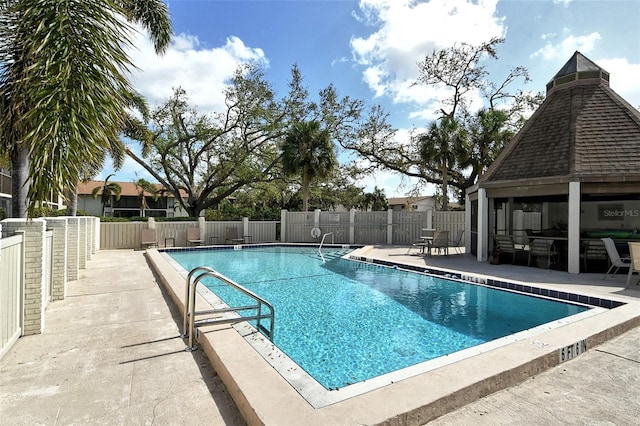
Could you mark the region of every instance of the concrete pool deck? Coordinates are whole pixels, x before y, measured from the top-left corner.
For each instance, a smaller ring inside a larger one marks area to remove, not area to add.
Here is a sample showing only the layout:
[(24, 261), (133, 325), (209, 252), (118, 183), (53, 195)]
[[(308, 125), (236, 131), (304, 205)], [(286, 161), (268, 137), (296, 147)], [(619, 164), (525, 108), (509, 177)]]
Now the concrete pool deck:
[[(640, 403), (635, 392), (640, 379), (640, 287), (624, 288), (624, 275), (603, 282), (601, 274), (570, 275), (562, 272), (508, 265), (491, 265), (477, 262), (470, 256), (458, 255), (430, 257), (405, 256), (406, 247), (367, 247), (360, 252), (362, 256), (501, 277), (510, 280), (534, 282), (541, 287), (557, 288), (624, 301), (628, 305), (535, 338), (545, 346), (523, 341), (414, 377), (320, 409), (314, 409), (229, 326), (202, 332), (201, 351), (183, 352), (186, 342), (179, 338), (181, 319), (173, 294), (182, 299), (185, 283), (167, 263), (159, 263), (157, 277), (152, 274), (142, 251), (120, 250), (98, 252), (82, 272), (79, 280), (68, 284), (66, 300), (51, 303), (47, 309), (44, 334), (21, 338), (0, 362), (0, 417), (2, 424), (243, 424), (240, 414), (252, 424), (282, 425), (343, 424), (423, 424), (435, 418), (434, 424), (502, 424), (518, 422), (545, 424), (601, 422), (632, 425), (640, 415)], [(587, 337), (589, 351), (556, 367), (558, 348)], [(147, 252), (151, 263), (162, 260), (156, 250)], [(167, 293), (157, 283), (170, 281)], [(204, 352), (216, 367), (217, 374), (212, 370)]]

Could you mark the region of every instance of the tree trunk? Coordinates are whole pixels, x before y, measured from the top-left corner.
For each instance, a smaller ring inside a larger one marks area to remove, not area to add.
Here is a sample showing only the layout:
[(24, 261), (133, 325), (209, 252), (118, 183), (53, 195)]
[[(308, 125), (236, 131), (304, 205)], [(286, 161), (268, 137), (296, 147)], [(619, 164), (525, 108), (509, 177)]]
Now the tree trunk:
[(448, 211), (448, 171), (446, 161), (443, 162), (442, 171), (442, 211)]
[(309, 188), (310, 184), (308, 174), (305, 169), (303, 173), (302, 185), (303, 195), (303, 212), (308, 212), (308, 208)]
[(77, 216), (77, 212), (78, 194), (77, 186), (75, 186), (67, 190), (67, 207), (66, 211), (68, 216)]
[(11, 151), (12, 181), (12, 208), (11, 217), (16, 218), (28, 218), (28, 194), (30, 186), (29, 173), (29, 150), (25, 147), (21, 146)]

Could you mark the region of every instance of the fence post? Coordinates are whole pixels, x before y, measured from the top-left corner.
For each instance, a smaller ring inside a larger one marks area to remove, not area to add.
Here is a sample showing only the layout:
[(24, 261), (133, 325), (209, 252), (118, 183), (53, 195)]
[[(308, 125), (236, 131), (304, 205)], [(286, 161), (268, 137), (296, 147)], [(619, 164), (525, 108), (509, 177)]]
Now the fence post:
[(243, 226), (242, 234), (243, 236), (250, 235), (249, 228), (249, 221), (248, 217), (243, 217), (242, 220), (242, 228)]
[(79, 244), (78, 249), (78, 269), (86, 269), (87, 251), (87, 222), (86, 217), (82, 216), (78, 216), (78, 240)]
[(94, 247), (92, 248), (93, 252), (94, 253), (95, 253), (100, 249), (101, 239), (101, 222), (99, 217), (93, 217), (94, 227)]
[(47, 218), (47, 227), (53, 230), (53, 247), (51, 255), (52, 261), (52, 300), (63, 300), (66, 296), (67, 268), (68, 256), (67, 258), (68, 232), (68, 219), (63, 217)]
[(78, 279), (79, 259), (79, 219), (76, 215), (75, 217), (68, 217), (68, 238), (67, 242), (68, 244), (67, 273), (67, 277), (69, 281), (74, 281)]
[(314, 209), (314, 227), (320, 227), (320, 215), (321, 211), (320, 209), (316, 209), (315, 211)]
[(201, 241), (203, 241), (202, 245), (205, 245), (205, 236), (206, 224), (205, 217), (203, 216), (199, 216), (198, 219), (199, 237)]
[(44, 329), (44, 301), (45, 295), (44, 268), (45, 256), (43, 256), (43, 248), (45, 241), (46, 221), (41, 218), (33, 219), (7, 219), (3, 221), (5, 227), (10, 233), (23, 232), (23, 254), (24, 258), (23, 283), (23, 308), (24, 316), (23, 335), (41, 334)]
[(388, 208), (387, 213), (387, 238), (386, 236), (387, 244), (389, 245), (393, 244), (393, 210)]
[(350, 213), (349, 220), (350, 221), (349, 226), (349, 244), (354, 244), (355, 242), (355, 216), (356, 210), (352, 208), (349, 213)]

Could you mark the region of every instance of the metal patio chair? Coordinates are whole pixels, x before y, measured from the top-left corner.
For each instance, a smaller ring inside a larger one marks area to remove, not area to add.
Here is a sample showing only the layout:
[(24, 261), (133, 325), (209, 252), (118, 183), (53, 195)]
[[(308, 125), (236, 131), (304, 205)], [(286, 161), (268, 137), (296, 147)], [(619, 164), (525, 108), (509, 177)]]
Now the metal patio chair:
[(188, 228), (187, 231), (187, 244), (190, 245), (201, 245), (203, 244), (203, 240), (201, 239), (200, 232), (200, 228)]
[(508, 235), (497, 234), (493, 236), (494, 240), (494, 248), (498, 256), (502, 253), (509, 253), (512, 257), (512, 264), (514, 264), (518, 252), (524, 252), (524, 248), (516, 247), (512, 237)]
[[(626, 284), (627, 287), (631, 280), (632, 274), (636, 272), (640, 274), (640, 242), (628, 242), (630, 253), (630, 260), (631, 260), (628, 274)], [(640, 282), (640, 279), (636, 284), (637, 286)]]
[[(615, 245), (615, 242), (609, 237), (605, 238), (601, 238), (602, 242), (603, 242), (608, 255), (609, 256), (610, 266), (603, 278), (604, 281), (608, 276), (611, 273), (611, 277), (615, 276), (621, 267), (631, 267), (630, 257), (621, 258)], [(616, 268), (614, 272), (610, 273), (614, 267)]]
[(465, 230), (462, 229), (458, 230), (455, 238), (449, 241), (449, 245), (455, 248), (456, 252), (461, 255), (460, 247), (462, 242), (463, 234), (464, 236), (464, 231)]
[(555, 250), (553, 245), (554, 241), (550, 239), (535, 239), (531, 241), (529, 247), (529, 251), (528, 266), (530, 266), (532, 258), (539, 258), (543, 257), (547, 259), (547, 264), (546, 268), (550, 268), (550, 267), (554, 260), (557, 262), (559, 257), (559, 253)]
[(141, 245), (144, 249), (144, 247), (149, 248), (154, 246), (156, 247), (158, 246), (156, 234), (156, 229), (152, 229), (148, 228), (150, 229), (142, 229), (141, 234)]

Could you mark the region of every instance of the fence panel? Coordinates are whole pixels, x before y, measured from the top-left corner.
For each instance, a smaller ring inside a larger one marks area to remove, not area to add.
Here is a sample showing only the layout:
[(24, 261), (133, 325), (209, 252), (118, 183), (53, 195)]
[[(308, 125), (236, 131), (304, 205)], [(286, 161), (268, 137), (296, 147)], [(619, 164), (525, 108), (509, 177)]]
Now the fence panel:
[(101, 232), (100, 247), (102, 250), (115, 249), (125, 249), (123, 248), (133, 249), (141, 247), (141, 233), (142, 229), (146, 228), (148, 224), (141, 222), (100, 222)]
[[(165, 246), (169, 243), (169, 239), (172, 239), (173, 246), (185, 247), (187, 244), (187, 229), (197, 227), (199, 226), (198, 222), (193, 221), (191, 222), (155, 222), (155, 225), (157, 240), (159, 246)], [(205, 234), (205, 243), (208, 241)]]
[(433, 213), (433, 228), (439, 230), (449, 231), (449, 239), (454, 239), (459, 229), (460, 231), (465, 229), (465, 211), (437, 211)]
[[(327, 241), (333, 241), (337, 244), (350, 244), (351, 227), (353, 227), (354, 244), (387, 244), (389, 211), (369, 212), (355, 211), (351, 224), (351, 212), (319, 212), (319, 221), (316, 225), (314, 220), (315, 212), (287, 212), (285, 222), (286, 242), (295, 243), (319, 243), (323, 234), (333, 233), (333, 238), (328, 237)], [(416, 212), (392, 211), (392, 245), (407, 245), (419, 240), (422, 230), (431, 224), (432, 228), (449, 231), (450, 238), (454, 238), (458, 230), (465, 228), (465, 212)], [(140, 231), (147, 227), (146, 223), (109, 222), (101, 224), (101, 249), (130, 248), (140, 248)], [(155, 222), (158, 245), (163, 246), (172, 238), (175, 246), (186, 246), (187, 229), (199, 226), (198, 222)], [(237, 228), (239, 237), (244, 235), (243, 221), (207, 221), (204, 227), (204, 245), (225, 244), (226, 230), (231, 227)], [(275, 242), (279, 240), (279, 221), (249, 221), (247, 232), (252, 243)], [(320, 237), (314, 238), (310, 231), (316, 226), (320, 228)]]
[(249, 222), (248, 227), (249, 234), (253, 243), (274, 242), (278, 241), (277, 234), (277, 226), (279, 223), (279, 221), (262, 221), (260, 222)]
[(23, 235), (15, 235), (5, 238), (0, 238), (0, 333), (0, 359), (4, 356), (12, 345), (18, 339), (22, 332), (22, 323), (21, 325), (22, 312), (21, 308), (22, 302), (21, 294), (23, 270), (23, 259), (22, 255)]
[(525, 230), (530, 229), (534, 231), (542, 231), (542, 217), (540, 212), (523, 212), (523, 227)]
[[(319, 227), (321, 230), (321, 235), (332, 233), (332, 236), (328, 236), (324, 243), (332, 241), (337, 244), (349, 244), (350, 212), (320, 212), (319, 221)], [(321, 241), (322, 236), (317, 240), (317, 243)]]
[(392, 244), (399, 245), (408, 245), (419, 240), (422, 233), (422, 229), (428, 227), (429, 219), (429, 215), (431, 215), (431, 211), (422, 212), (410, 211), (393, 211), (393, 231)]
[(386, 211), (374, 212), (369, 212), (355, 211), (354, 224), (355, 244), (371, 245), (378, 244), (386, 244), (387, 238), (387, 228), (388, 214)]
[(311, 236), (311, 231), (314, 226), (314, 212), (287, 212), (286, 221), (286, 241), (289, 242), (310, 243), (315, 242), (319, 242), (319, 240), (315, 239)]

